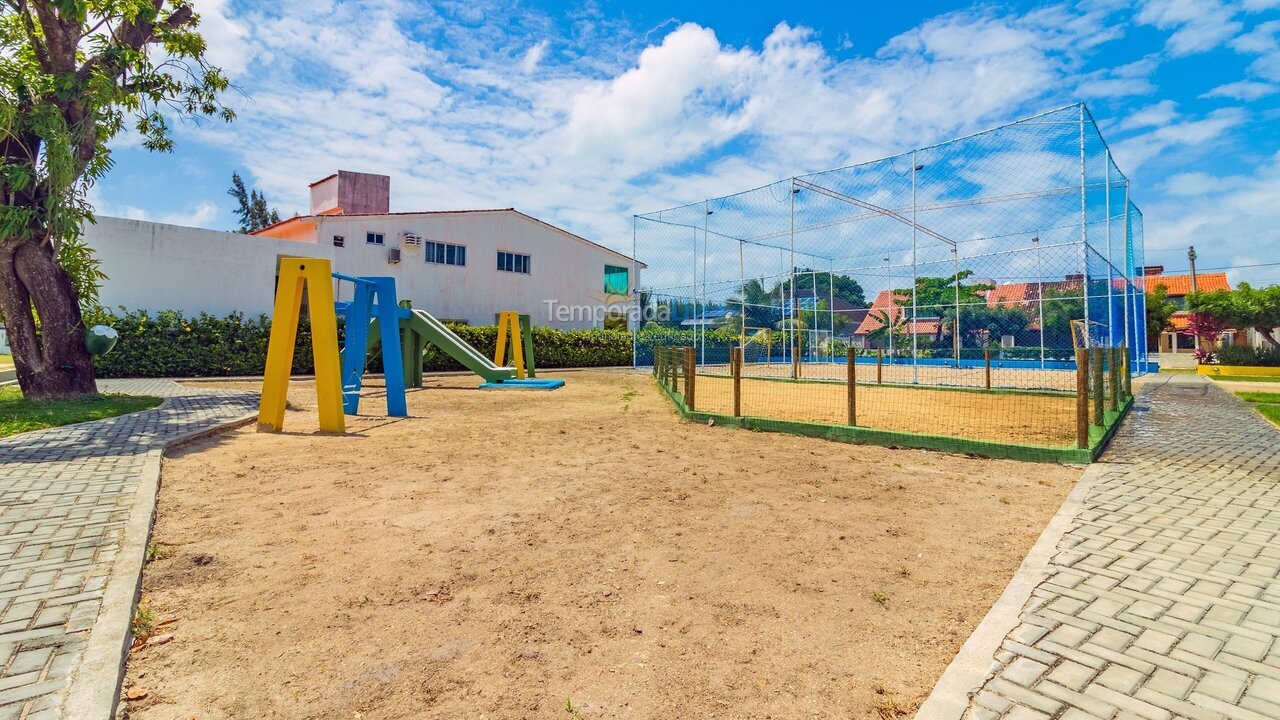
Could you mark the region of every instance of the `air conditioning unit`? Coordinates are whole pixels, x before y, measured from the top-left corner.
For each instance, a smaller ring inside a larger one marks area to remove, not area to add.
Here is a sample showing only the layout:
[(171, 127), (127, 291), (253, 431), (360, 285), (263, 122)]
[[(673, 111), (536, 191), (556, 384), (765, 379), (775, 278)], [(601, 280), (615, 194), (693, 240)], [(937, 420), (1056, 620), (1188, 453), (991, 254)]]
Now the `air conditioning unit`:
[(403, 235), (403, 244), (407, 246), (419, 246), (422, 244), (423, 240), (421, 236), (410, 232), (405, 232)]
[(390, 248), (388, 251), (388, 264), (398, 264), (401, 260), (401, 252), (399, 248)]

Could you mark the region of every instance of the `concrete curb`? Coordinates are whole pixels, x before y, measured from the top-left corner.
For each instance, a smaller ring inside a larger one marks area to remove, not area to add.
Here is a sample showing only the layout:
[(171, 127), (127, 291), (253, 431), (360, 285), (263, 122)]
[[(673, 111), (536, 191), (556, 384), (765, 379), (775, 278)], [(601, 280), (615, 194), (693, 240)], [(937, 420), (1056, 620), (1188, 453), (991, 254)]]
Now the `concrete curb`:
[(1049, 576), (1048, 568), (1064, 535), (1072, 528), (1088, 496), (1108, 467), (1107, 463), (1093, 463), (1086, 468), (1077, 484), (1042, 532), (1006, 588), (951, 662), (915, 715), (915, 720), (960, 720), (969, 706), (971, 695), (980, 689), (997, 668), (994, 658), (1005, 638), (1019, 626), (1025, 608), (1034, 589)]
[[(251, 423), (258, 417), (256, 412), (210, 427), (192, 431), (172, 438), (161, 447), (148, 450), (120, 549), (106, 585), (99, 615), (90, 631), (86, 647), (71, 683), (62, 711), (62, 717), (78, 720), (111, 720), (115, 715), (131, 641), (130, 626), (141, 594), (142, 576), (147, 547), (155, 516), (163, 452), (175, 446)], [(156, 409), (165, 409), (173, 400), (167, 399)]]

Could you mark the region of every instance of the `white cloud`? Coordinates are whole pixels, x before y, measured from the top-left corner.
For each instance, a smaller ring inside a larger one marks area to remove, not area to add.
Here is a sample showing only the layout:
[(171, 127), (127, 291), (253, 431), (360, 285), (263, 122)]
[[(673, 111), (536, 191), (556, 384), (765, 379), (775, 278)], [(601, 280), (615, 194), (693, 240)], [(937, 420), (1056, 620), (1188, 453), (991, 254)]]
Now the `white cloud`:
[(1224, 177), (1212, 175), (1208, 173), (1196, 171), (1176, 174), (1172, 176), (1163, 184), (1162, 188), (1166, 194), (1178, 197), (1197, 197), (1212, 194), (1232, 191), (1250, 185), (1251, 179), (1245, 176), (1228, 176)]
[(207, 42), (207, 57), (210, 62), (226, 71), (233, 79), (243, 74), (254, 59), (255, 52), (253, 46), (247, 42), (249, 31), (243, 24), (231, 18), (227, 0), (194, 0), (193, 6), (200, 19), (199, 30)]
[[(317, 3), (287, 0), (277, 5), (257, 5), (225, 22), (242, 31), (210, 34), (211, 52), (251, 58), (236, 81), (249, 93), (234, 124), (180, 130), (236, 155), (281, 208), (305, 208), (307, 183), (340, 168), (391, 174), (395, 210), (515, 205), (622, 249), (630, 245), (630, 214), (737, 190), (774, 178), (864, 160), (979, 129), (1066, 101), (1061, 88), (1074, 86), (1082, 53), (1117, 34), (1102, 11), (1081, 13), (1057, 6), (1014, 16), (976, 9), (937, 16), (887, 42), (877, 53), (838, 60), (806, 28), (779, 24), (758, 47), (727, 47), (710, 29), (691, 24), (668, 26), (651, 39), (620, 30), (588, 10), (568, 29), (502, 3), (430, 6), (399, 0)], [(1142, 86), (1155, 66), (1148, 60), (1112, 70), (1108, 77)], [(207, 21), (225, 0), (201, 0)]]
[(1259, 54), (1266, 53), (1280, 48), (1280, 42), (1277, 38), (1280, 33), (1280, 21), (1269, 21), (1258, 24), (1247, 33), (1241, 34), (1231, 41), (1232, 48), (1240, 53)]
[(1178, 115), (1176, 110), (1177, 104), (1171, 100), (1164, 100), (1154, 105), (1139, 109), (1129, 114), (1119, 125), (1119, 129), (1126, 130), (1147, 127), (1160, 127), (1170, 124)]
[(1218, 86), (1200, 96), (1204, 98), (1226, 98), (1247, 101), (1253, 101), (1274, 93), (1280, 90), (1280, 86), (1268, 83), (1253, 81), (1238, 81)]
[(221, 214), (219, 208), (212, 202), (202, 201), (177, 211), (157, 215), (140, 208), (127, 205), (112, 205), (100, 200), (95, 203), (99, 214), (188, 227), (209, 227)]
[(1118, 164), (1126, 173), (1130, 173), (1170, 148), (1194, 146), (1202, 146), (1218, 138), (1245, 121), (1246, 113), (1242, 108), (1221, 108), (1199, 119), (1171, 123), (1141, 134), (1127, 138), (1113, 145), (1113, 154)]
[[(1255, 257), (1259, 249), (1280, 247), (1280, 155), (1275, 155), (1249, 175), (1217, 178), (1209, 176), (1194, 178), (1191, 183), (1202, 183), (1208, 191), (1203, 194), (1178, 195), (1145, 208), (1147, 249), (1152, 250), (1183, 248), (1194, 243), (1200, 255), (1200, 265), (1208, 267), (1247, 264), (1247, 260)], [(1243, 269), (1229, 273), (1233, 284), (1245, 279), (1259, 284), (1280, 282), (1280, 268)], [(1216, 191), (1224, 187), (1229, 188), (1229, 192)]]
[(532, 73), (542, 61), (546, 54), (550, 46), (550, 40), (544, 39), (530, 47), (525, 54), (521, 62), (521, 69), (526, 74)]
[(1166, 42), (1166, 48), (1173, 56), (1184, 56), (1211, 50), (1233, 37), (1243, 25), (1235, 19), (1236, 9), (1221, 0), (1146, 0), (1136, 18), (1139, 23), (1152, 25), (1162, 30), (1175, 29)]

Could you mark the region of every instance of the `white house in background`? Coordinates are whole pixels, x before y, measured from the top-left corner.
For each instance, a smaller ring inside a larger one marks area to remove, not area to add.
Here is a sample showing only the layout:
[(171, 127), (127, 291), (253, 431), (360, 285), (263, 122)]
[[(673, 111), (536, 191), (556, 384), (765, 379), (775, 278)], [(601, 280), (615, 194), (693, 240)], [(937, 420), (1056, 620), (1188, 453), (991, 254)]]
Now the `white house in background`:
[[(225, 314), (235, 311), (251, 314), (271, 314), (279, 259), (286, 257), (329, 257), (336, 272), (356, 276), (395, 276), (398, 295), (441, 319), (491, 325), (499, 311), (516, 311), (530, 315), (534, 323), (563, 329), (637, 325), (631, 292), (644, 265), (624, 255), (511, 208), (490, 210), (389, 212), (390, 177), (342, 171), (311, 184), (311, 210), (250, 235), (106, 217), (86, 227), (84, 235), (109, 279), (104, 282), (99, 299), (105, 307)], [(338, 285), (339, 299), (350, 298), (351, 284)]]

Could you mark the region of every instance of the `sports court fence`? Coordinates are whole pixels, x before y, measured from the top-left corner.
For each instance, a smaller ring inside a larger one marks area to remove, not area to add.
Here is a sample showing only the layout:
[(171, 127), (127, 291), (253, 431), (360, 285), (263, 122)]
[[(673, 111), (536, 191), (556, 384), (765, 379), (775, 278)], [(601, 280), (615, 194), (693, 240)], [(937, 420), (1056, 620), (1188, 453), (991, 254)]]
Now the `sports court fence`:
[(1126, 347), (1076, 349), (1070, 392), (1001, 390), (992, 385), (995, 371), (987, 358), (980, 369), (981, 388), (931, 387), (887, 381), (882, 354), (872, 364), (849, 349), (840, 370), (844, 377), (802, 381), (744, 375), (743, 353), (732, 348), (727, 366), (699, 367), (697, 347), (658, 347), (654, 353), (653, 375), (686, 418), (698, 421), (715, 420), (722, 425), (783, 432), (895, 447), (914, 447), (1014, 459), (1085, 464), (1096, 457), (1132, 402), (1132, 374)]
[[(1136, 375), (1148, 371), (1143, 274), (1142, 214), (1129, 198), (1129, 187), (1086, 107), (1079, 103), (970, 136), (876, 161), (788, 179), (752, 190), (635, 217), (634, 256), (647, 264), (636, 294), (646, 324), (634, 335), (636, 367), (674, 363), (668, 349), (680, 348), (678, 363), (696, 366), (700, 413), (858, 429), (857, 436), (870, 440), (870, 430), (948, 438), (954, 442), (1022, 444), (1055, 459), (1081, 456), (1076, 422), (1080, 376), (1109, 388), (1111, 366)], [(857, 390), (859, 423), (849, 423), (841, 388)], [(1101, 353), (1102, 370), (1095, 372), (1093, 353)]]

